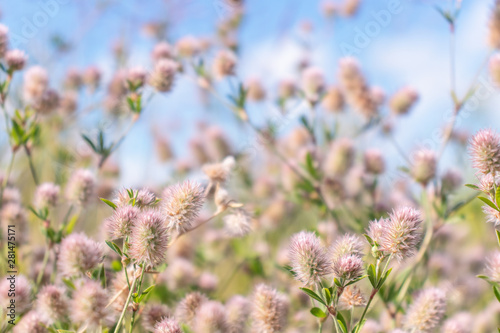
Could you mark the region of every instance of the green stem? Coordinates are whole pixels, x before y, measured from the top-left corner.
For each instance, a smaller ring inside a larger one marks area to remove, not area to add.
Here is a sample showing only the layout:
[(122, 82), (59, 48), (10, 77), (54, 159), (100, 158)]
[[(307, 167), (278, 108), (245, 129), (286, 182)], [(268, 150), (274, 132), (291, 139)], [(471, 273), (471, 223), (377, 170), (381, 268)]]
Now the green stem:
[(27, 155), (31, 172), (35, 185), (39, 185), (38, 179), (34, 165), (31, 153), (29, 149), (25, 144), (24, 147), (24, 148)]
[(119, 319), (116, 325), (115, 332), (119, 332), (119, 330), (121, 326), (123, 321), (129, 304), (134, 290), (135, 289), (135, 285), (137, 281), (137, 278), (134, 271), (134, 276), (130, 290), (125, 303), (124, 307), (122, 311)]
[(15, 157), (17, 151), (15, 150), (14, 150), (11, 155), (11, 156), (7, 171), (5, 175), (5, 177), (2, 184), (1, 183), (0, 196), (0, 208), (2, 207), (3, 201), (3, 193), (8, 183), (12, 169)]
[(42, 280), (50, 255), (50, 247), (51, 246), (47, 245), (46, 250), (44, 254), (41, 270), (39, 271), (36, 282), (35, 289), (38, 290)]
[[(140, 278), (139, 283), (137, 290), (137, 294), (140, 295), (141, 290), (144, 276), (145, 270), (143, 267)], [(129, 333), (132, 333), (135, 322), (136, 311), (134, 307), (130, 324)]]

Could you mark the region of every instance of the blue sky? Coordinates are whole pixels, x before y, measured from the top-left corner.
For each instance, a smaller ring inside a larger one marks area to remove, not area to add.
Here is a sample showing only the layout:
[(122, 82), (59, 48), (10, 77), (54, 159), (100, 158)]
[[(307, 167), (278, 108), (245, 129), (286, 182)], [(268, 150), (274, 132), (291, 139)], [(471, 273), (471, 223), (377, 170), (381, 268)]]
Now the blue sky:
[[(388, 10), (391, 3), (399, 3), (397, 14), (391, 14), (386, 26), (377, 25), (380, 29), (355, 54), (360, 61), (370, 83), (384, 88), (388, 95), (405, 85), (412, 85), (420, 92), (421, 98), (412, 114), (399, 120), (395, 136), (408, 151), (424, 143), (434, 142), (433, 133), (441, 127), (451, 106), (449, 76), (449, 34), (447, 24), (432, 6), (437, 5), (447, 8), (452, 1), (382, 0), (364, 0), (359, 14), (353, 19), (341, 18), (332, 24), (320, 15), (320, 1), (288, 0), (247, 0), (248, 13), (241, 32), (241, 55), (238, 72), (241, 78), (262, 77), (267, 88), (274, 89), (278, 79), (295, 75), (294, 63), (305, 54), (297, 42), (301, 35), (300, 25), (306, 20), (313, 25), (310, 41), (310, 57), (313, 64), (323, 67), (329, 84), (335, 82), (337, 64), (343, 53), (340, 45), (356, 45), (355, 40), (364, 31), (377, 24), (376, 14)], [(126, 0), (121, 1), (31, 0), (6, 0), (0, 4), (2, 15), (1, 22), (8, 26), (13, 34), (22, 36), (29, 22), (34, 23), (41, 12), (47, 12), (47, 4), (56, 1), (58, 6), (52, 5), (48, 20), (35, 29), (33, 37), (25, 39), (17, 46), (30, 54), (30, 64), (41, 64), (54, 73), (53, 85), (58, 86), (58, 80), (69, 65), (84, 68), (90, 64), (97, 64), (109, 77), (114, 67), (110, 53), (111, 45), (118, 40), (125, 40), (130, 51), (129, 64), (150, 67), (149, 53), (155, 42), (143, 34), (139, 26), (147, 22), (168, 19), (172, 24), (168, 38), (175, 40), (184, 35), (206, 36), (226, 14), (220, 0), (152, 1)], [(211, 113), (204, 110), (197, 99), (191, 97), (197, 93), (191, 81), (180, 79), (173, 94), (155, 97), (142, 118), (124, 143), (116, 158), (125, 166), (122, 178), (124, 185), (140, 185), (167, 179), (169, 167), (151, 159), (153, 151), (150, 133), (152, 125), (172, 140), (177, 154), (181, 156), (188, 156), (187, 141), (196, 131), (195, 119), (203, 119), (223, 125), (238, 144), (251, 132), (244, 132), (220, 104)], [(457, 25), (457, 83), (459, 94), (464, 92), (488, 53), (486, 42), (488, 13), (493, 0), (465, 0)], [(471, 106), (467, 118), (460, 118), (460, 128), (465, 128), (472, 132), (484, 126), (498, 127), (498, 118), (495, 114), (499, 94), (493, 90), (475, 106)], [(54, 57), (49, 41), (54, 34), (75, 42), (71, 51), (61, 57)], [(401, 162), (393, 148), (373, 134), (358, 143), (363, 146), (381, 146), (395, 165)], [(273, 108), (269, 105), (252, 105), (250, 113), (261, 114)], [(91, 117), (82, 123), (87, 130), (95, 126), (95, 117)], [(447, 164), (457, 163), (450, 148)], [(482, 77), (487, 78), (487, 71), (482, 71)]]

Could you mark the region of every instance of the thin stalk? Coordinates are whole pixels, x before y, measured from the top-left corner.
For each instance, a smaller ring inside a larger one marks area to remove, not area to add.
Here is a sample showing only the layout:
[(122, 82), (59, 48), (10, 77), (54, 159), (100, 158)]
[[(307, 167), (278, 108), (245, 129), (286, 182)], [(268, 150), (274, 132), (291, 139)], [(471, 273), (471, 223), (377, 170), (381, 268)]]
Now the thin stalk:
[(124, 307), (122, 311), (119, 319), (116, 326), (115, 331), (115, 332), (119, 332), (119, 330), (121, 326), (123, 321), (129, 304), (137, 281), (137, 276), (134, 271), (134, 276), (130, 290), (125, 303)]
[(11, 156), (7, 171), (5, 175), (5, 177), (2, 184), (1, 183), (0, 196), (0, 208), (2, 207), (3, 201), (3, 194), (4, 190), (8, 183), (9, 177), (10, 179), (10, 174), (12, 170), (13, 165), (17, 151), (15, 150), (14, 150), (11, 155)]
[(44, 254), (41, 270), (39, 272), (36, 281), (35, 289), (38, 290), (42, 280), (50, 255), (50, 247), (51, 246), (47, 245), (46, 250)]
[(23, 146), (27, 155), (31, 172), (31, 173), (36, 186), (37, 185), (38, 187), (39, 183), (38, 178), (36, 172), (33, 161), (32, 157), (31, 152), (27, 146), (25, 145)]
[[(138, 286), (137, 290), (137, 294), (140, 295), (141, 290), (144, 276), (145, 272), (145, 269), (142, 269), (142, 270)], [(129, 333), (132, 333), (135, 322), (135, 318), (137, 311), (134, 307), (134, 309), (132, 315), (132, 317), (130, 323)]]

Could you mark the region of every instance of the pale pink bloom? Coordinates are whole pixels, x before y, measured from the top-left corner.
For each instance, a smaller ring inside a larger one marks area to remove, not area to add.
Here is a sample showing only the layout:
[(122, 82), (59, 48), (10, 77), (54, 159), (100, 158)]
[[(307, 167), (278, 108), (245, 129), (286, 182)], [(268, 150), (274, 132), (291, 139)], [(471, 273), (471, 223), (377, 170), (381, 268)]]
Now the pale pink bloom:
[(89, 202), (95, 190), (96, 180), (93, 174), (90, 170), (82, 169), (77, 169), (72, 175), (67, 184), (66, 189), (66, 194), (68, 199), (83, 205)]
[(43, 67), (39, 66), (31, 66), (24, 74), (24, 84), (23, 89), (24, 97), (29, 100), (35, 100), (41, 97), (47, 88), (49, 80), (47, 71)]
[(36, 310), (32, 310), (22, 317), (20, 321), (13, 327), (13, 332), (16, 333), (47, 333), (49, 332), (47, 328), (49, 324)]
[(105, 326), (109, 324), (113, 318), (111, 316), (111, 308), (107, 307), (110, 297), (105, 289), (102, 288), (100, 282), (92, 280), (87, 280), (73, 292), (71, 304), (70, 308), (71, 310), (70, 314), (72, 321), (81, 325), (87, 325), (91, 328), (97, 328), (102, 325)]
[(404, 327), (415, 332), (430, 332), (439, 325), (444, 316), (446, 309), (446, 295), (444, 291), (438, 288), (429, 288), (421, 291), (417, 296), (407, 311), (404, 322)]
[(489, 278), (493, 281), (500, 283), (500, 252), (497, 251), (488, 257), (486, 261), (486, 272)]
[(161, 59), (156, 62), (154, 69), (151, 74), (149, 78), (149, 84), (153, 87), (160, 92), (167, 92), (171, 90), (174, 82), (175, 76), (179, 68), (179, 64), (171, 59)]
[(470, 141), (470, 153), (473, 163), (473, 167), (477, 169), (481, 173), (485, 174), (492, 173), (494, 174), (500, 170), (500, 137), (496, 132), (490, 129), (483, 129), (475, 134)]
[(403, 207), (395, 209), (390, 215), (389, 218), (384, 221), (384, 228), (380, 237), (380, 249), (386, 253), (395, 257), (399, 262), (414, 255), (418, 244), (421, 238), (420, 227), (422, 223), (422, 218), (420, 212), (410, 207)]
[(160, 60), (161, 59), (171, 59), (173, 56), (173, 49), (171, 45), (166, 42), (162, 41), (163, 42), (160, 42), (155, 45), (151, 54), (151, 56), (154, 62), (156, 62)]
[(136, 207), (132, 206), (122, 206), (117, 208), (114, 212), (112, 216), (105, 220), (105, 227), (111, 239), (115, 239), (124, 238), (130, 236), (132, 228), (136, 222), (139, 217), (140, 213), (140, 209)]
[(229, 331), (225, 308), (221, 303), (214, 301), (207, 301), (202, 304), (197, 312), (194, 327), (194, 331), (201, 333), (214, 333), (219, 332), (223, 333)]
[(23, 69), (26, 63), (28, 58), (24, 51), (23, 51), (15, 49), (14, 50), (10, 50), (6, 52), (5, 59), (6, 63), (9, 69), (10, 70), (14, 71), (21, 70)]
[(36, 309), (44, 320), (49, 323), (54, 323), (58, 321), (63, 321), (68, 313), (69, 300), (66, 296), (63, 288), (53, 285), (47, 285), (42, 288), (38, 294), (36, 302)]
[(43, 183), (37, 187), (35, 194), (34, 203), (35, 207), (39, 209), (53, 207), (57, 204), (60, 191), (60, 187), (52, 183)]
[(390, 105), (391, 110), (394, 114), (401, 115), (407, 114), (417, 101), (419, 97), (419, 95), (417, 91), (411, 87), (403, 87), (392, 96), (389, 102), (389, 107)]
[(197, 292), (193, 292), (186, 295), (179, 303), (176, 310), (176, 317), (180, 319), (178, 320), (182, 323), (192, 326), (196, 317), (196, 315), (201, 305), (208, 301), (208, 298), (204, 294)]
[(130, 241), (130, 256), (136, 263), (145, 265), (145, 268), (153, 268), (165, 262), (166, 258), (166, 253), (169, 241), (169, 235), (168, 230), (165, 224), (165, 218), (161, 213), (155, 210), (146, 210), (141, 213), (137, 221), (132, 227)]
[(162, 211), (168, 220), (166, 222), (169, 229), (174, 230), (181, 234), (189, 231), (192, 227), (199, 212), (203, 206), (205, 197), (204, 196), (203, 189), (197, 182), (186, 181), (181, 184), (172, 185), (166, 188), (163, 193), (162, 202)]
[(220, 50), (215, 57), (212, 66), (212, 71), (216, 79), (220, 80), (228, 76), (234, 75), (237, 61), (237, 57), (232, 51), (226, 50)]
[(307, 232), (303, 231), (292, 236), (290, 243), (289, 252), (290, 266), (291, 266), (297, 280), (301, 281), (304, 285), (309, 286), (319, 282), (323, 276), (325, 276), (331, 273), (331, 261), (328, 259), (327, 252), (320, 240), (313, 232)]
[[(171, 316), (171, 312), (167, 306), (163, 304), (157, 303), (148, 303), (144, 308), (141, 318), (141, 322), (142, 326), (147, 332), (154, 331), (155, 327), (164, 319)], [(170, 331), (165, 331), (168, 332)]]
[(178, 322), (173, 318), (168, 317), (161, 320), (163, 321), (158, 322), (154, 328), (154, 329), (153, 333), (181, 333), (185, 332), (181, 328)]
[(413, 162), (411, 168), (411, 174), (414, 179), (418, 182), (425, 186), (434, 178), (436, 174), (437, 164), (437, 157), (435, 152), (431, 150), (427, 149), (420, 149), (414, 154), (413, 158)]
[(102, 244), (95, 242), (82, 233), (74, 233), (64, 238), (62, 242), (61, 242), (57, 264), (58, 264), (58, 270), (60, 274), (66, 277), (71, 277), (83, 274), (97, 267), (97, 265), (101, 263), (103, 259), (104, 252)]
[(275, 333), (282, 332), (286, 329), (289, 305), (288, 299), (282, 294), (278, 293), (275, 289), (263, 284), (258, 284), (253, 291), (251, 316), (252, 322), (252, 328), (254, 332), (265, 333)]

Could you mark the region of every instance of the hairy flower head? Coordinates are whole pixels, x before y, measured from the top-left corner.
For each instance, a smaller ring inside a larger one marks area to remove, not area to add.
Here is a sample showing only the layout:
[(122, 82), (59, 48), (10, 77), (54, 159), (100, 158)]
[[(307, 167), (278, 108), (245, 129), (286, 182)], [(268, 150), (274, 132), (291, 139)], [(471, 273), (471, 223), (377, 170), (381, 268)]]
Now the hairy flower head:
[(165, 218), (161, 213), (155, 210), (146, 210), (141, 213), (137, 221), (132, 227), (130, 241), (130, 257), (138, 263), (143, 263), (148, 268), (155, 267), (165, 262), (169, 239), (169, 233), (165, 223)]
[(286, 326), (287, 322), (289, 303), (287, 298), (283, 295), (279, 293), (274, 289), (264, 284), (260, 284), (255, 287), (253, 294), (251, 315), (252, 323), (252, 328), (255, 332), (266, 333), (274, 333), (283, 332)]
[(483, 174), (496, 173), (500, 170), (500, 137), (496, 132), (490, 129), (483, 129), (475, 134), (470, 141), (470, 153), (473, 164), (473, 167)]
[(175, 230), (181, 234), (191, 229), (192, 226), (204, 202), (204, 195), (202, 187), (197, 182), (186, 181), (181, 184), (173, 185), (166, 188), (163, 193), (162, 208), (164, 213), (167, 218), (167, 225), (170, 230)]
[(154, 329), (153, 333), (182, 333), (184, 332), (181, 328), (179, 324), (175, 319), (170, 317), (167, 317), (157, 323)]
[(322, 277), (331, 273), (331, 263), (328, 258), (326, 249), (325, 249), (320, 240), (313, 232), (307, 232), (303, 231), (292, 236), (290, 243), (289, 254), (290, 263), (296, 279), (309, 286), (319, 282)]
[(96, 328), (102, 325), (106, 325), (110, 321), (111, 317), (110, 313), (111, 309), (107, 307), (110, 298), (106, 290), (102, 288), (100, 282), (92, 280), (86, 280), (73, 294), (71, 305), (71, 311), (70, 315), (73, 322), (88, 326), (92, 328)]
[(215, 301), (208, 301), (201, 304), (201, 305), (197, 313), (194, 325), (194, 331), (201, 333), (227, 333), (229, 329), (227, 320), (226, 313), (224, 306), (220, 303)]
[(410, 207), (402, 207), (396, 209), (390, 214), (389, 219), (385, 220), (384, 225), (384, 230), (382, 230), (380, 238), (380, 249), (386, 253), (395, 257), (399, 261), (412, 256), (415, 254), (417, 245), (421, 239), (421, 235), (419, 231), (422, 220), (420, 212)]
[(53, 285), (47, 285), (42, 288), (38, 294), (36, 302), (36, 307), (37, 311), (46, 322), (51, 323), (64, 320), (66, 315), (68, 314), (68, 303), (69, 301), (66, 296), (63, 288)]
[(94, 175), (90, 170), (82, 169), (77, 169), (72, 175), (67, 185), (66, 189), (66, 193), (69, 200), (82, 204), (86, 204), (90, 199), (95, 190), (96, 181)]
[(102, 262), (104, 251), (102, 246), (103, 245), (92, 240), (82, 233), (73, 233), (62, 240), (57, 263), (59, 272), (64, 276), (67, 277), (77, 276), (95, 268), (98, 264)]
[(407, 311), (404, 323), (405, 328), (417, 333), (426, 332), (430, 332), (439, 325), (445, 313), (446, 307), (446, 295), (444, 291), (438, 288), (428, 288), (421, 291)]
[(122, 206), (117, 208), (114, 212), (112, 216), (105, 220), (105, 227), (111, 239), (125, 238), (131, 234), (132, 227), (136, 222), (140, 214), (140, 209), (134, 206)]

